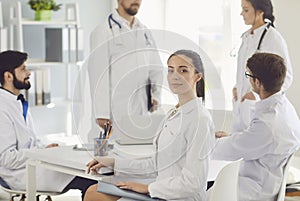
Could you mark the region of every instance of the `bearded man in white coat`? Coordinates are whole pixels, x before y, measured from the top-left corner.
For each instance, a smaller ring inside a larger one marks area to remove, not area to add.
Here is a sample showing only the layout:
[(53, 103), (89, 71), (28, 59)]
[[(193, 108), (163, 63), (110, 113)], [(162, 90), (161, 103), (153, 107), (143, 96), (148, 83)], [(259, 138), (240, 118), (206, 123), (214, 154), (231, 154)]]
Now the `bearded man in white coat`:
[[(26, 150), (30, 149), (49, 148), (58, 146), (58, 144), (43, 145), (37, 137), (31, 115), (28, 109), (28, 104), (20, 92), (23, 89), (29, 89), (31, 85), (29, 81), (30, 76), (30, 72), (26, 67), (25, 62), (27, 59), (27, 53), (15, 51), (5, 51), (0, 53), (0, 81), (1, 85), (0, 90), (0, 98), (1, 102), (0, 113), (0, 169), (0, 178), (9, 188), (17, 190), (22, 190), (26, 189), (26, 162), (28, 159), (25, 155)], [(40, 168), (37, 168), (37, 190), (44, 191), (65, 192), (70, 189), (78, 189), (82, 191), (82, 196), (84, 196), (85, 192), (88, 187), (96, 182), (88, 179), (60, 173)]]
[[(140, 8), (141, 0), (118, 0), (118, 8), (113, 11), (105, 20), (105, 22), (96, 27), (90, 35), (90, 55), (88, 61), (88, 68), (90, 91), (92, 100), (93, 110), (97, 124), (103, 128), (105, 124), (115, 122), (129, 115), (147, 115), (149, 110), (151, 112), (157, 108), (160, 102), (162, 79), (163, 81), (163, 71), (162, 64), (151, 33), (143, 23), (135, 16)], [(151, 85), (151, 89), (147, 92), (147, 86)]]
[(253, 91), (259, 94), (261, 100), (256, 103), (254, 112), (249, 127), (236, 135), (228, 135), (223, 132), (217, 132), (215, 136), (220, 137), (214, 150), (212, 158), (223, 160), (236, 160), (242, 158), (244, 159), (240, 168), (238, 181), (239, 189), (239, 201), (272, 201), (276, 200), (283, 178), (283, 170), (290, 155), (297, 150), (300, 144), (300, 124), (298, 116), (293, 106), (286, 97), (284, 92), (280, 91), (286, 75), (286, 66), (283, 58), (277, 55), (269, 53), (257, 53), (247, 60), (247, 70), (244, 75), (249, 78)]

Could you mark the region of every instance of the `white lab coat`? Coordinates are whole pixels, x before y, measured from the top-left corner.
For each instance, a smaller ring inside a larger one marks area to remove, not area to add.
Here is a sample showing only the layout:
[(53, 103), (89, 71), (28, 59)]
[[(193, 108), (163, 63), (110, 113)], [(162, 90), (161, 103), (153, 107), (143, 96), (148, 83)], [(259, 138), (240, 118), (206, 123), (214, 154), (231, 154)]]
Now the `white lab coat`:
[(179, 108), (175, 115), (170, 118), (166, 118), (157, 136), (154, 141), (155, 148), (153, 157), (146, 159), (129, 161), (125, 159), (116, 159), (115, 164), (115, 172), (118, 174), (123, 173), (137, 175), (156, 175), (156, 181), (148, 185), (149, 192), (152, 197), (156, 197), (168, 200), (183, 200), (187, 201), (192, 200), (202, 201), (206, 200), (206, 185), (207, 179), (209, 154), (215, 142), (213, 122), (209, 113), (203, 106), (200, 99), (194, 99)]
[(257, 102), (255, 106), (255, 111), (254, 116), (249, 127), (239, 134), (219, 139), (213, 152), (212, 158), (220, 160), (236, 160), (240, 158), (244, 159), (240, 168), (238, 181), (239, 191), (239, 201), (274, 201), (278, 193), (283, 177), (283, 170), (288, 158), (296, 149), (300, 144), (300, 122), (295, 110), (284, 94), (284, 92), (279, 92), (266, 99)]
[[(253, 34), (250, 34), (250, 29), (242, 35), (242, 43), (239, 50), (238, 55), (237, 71), (236, 80), (236, 84), (238, 100), (233, 102), (234, 114), (234, 119), (232, 131), (241, 131), (249, 126), (251, 118), (251, 109), (253, 109), (256, 101), (248, 100), (244, 102), (240, 102), (241, 98), (248, 92), (251, 91), (251, 86), (249, 80), (245, 77), (246, 65), (248, 59), (257, 51), (257, 47), (261, 36), (264, 30), (267, 25), (264, 25), (255, 30)], [(286, 63), (287, 71), (285, 80), (281, 90), (285, 91), (291, 86), (293, 78), (292, 66), (290, 60), (287, 45), (285, 41), (279, 32), (271, 26), (270, 26), (264, 37), (264, 38), (261, 44), (260, 52), (264, 52), (273, 53), (283, 57)]]
[[(160, 102), (161, 88), (163, 76), (162, 71), (163, 70), (160, 58), (155, 46), (154, 41), (149, 30), (135, 17), (132, 29), (130, 27), (128, 22), (118, 14), (116, 10), (112, 13), (113, 18), (122, 25), (121, 30), (117, 24), (112, 21), (112, 29), (110, 29), (107, 18), (105, 23), (95, 28), (90, 37), (90, 54), (88, 68), (89, 77), (92, 101), (93, 105), (93, 111), (97, 118), (110, 118), (110, 107), (112, 110), (112, 118), (116, 120), (121, 118), (125, 115), (136, 114), (144, 115), (148, 112), (146, 91), (145, 87), (149, 80), (153, 84), (152, 91), (152, 98)], [(110, 92), (113, 99), (110, 102)], [(109, 80), (111, 76), (111, 83)], [(111, 92), (109, 91), (111, 87)]]
[[(30, 111), (28, 111), (25, 124), (23, 116), (22, 102), (17, 100), (17, 96), (3, 89), (0, 89), (0, 98), (1, 102), (0, 113), (0, 141), (1, 139), (0, 148), (0, 177), (4, 179), (12, 189), (22, 190), (26, 189), (26, 161), (29, 159), (23, 154), (29, 149), (36, 149), (44, 147), (38, 139), (36, 135)], [(37, 168), (37, 190), (46, 191), (54, 191), (58, 192), (62, 191), (67, 184), (75, 177), (73, 176), (64, 174), (39, 168)]]

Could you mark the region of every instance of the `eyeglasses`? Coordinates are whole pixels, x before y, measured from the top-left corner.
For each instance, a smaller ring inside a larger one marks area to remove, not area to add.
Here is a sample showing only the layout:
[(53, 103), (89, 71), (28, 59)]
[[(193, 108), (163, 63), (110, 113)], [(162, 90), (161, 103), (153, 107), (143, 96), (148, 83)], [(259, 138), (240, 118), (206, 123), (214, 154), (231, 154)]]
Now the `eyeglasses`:
[(245, 77), (248, 78), (250, 77), (256, 79), (254, 78), (259, 78), (250, 74), (248, 74), (250, 73), (246, 71), (245, 73)]

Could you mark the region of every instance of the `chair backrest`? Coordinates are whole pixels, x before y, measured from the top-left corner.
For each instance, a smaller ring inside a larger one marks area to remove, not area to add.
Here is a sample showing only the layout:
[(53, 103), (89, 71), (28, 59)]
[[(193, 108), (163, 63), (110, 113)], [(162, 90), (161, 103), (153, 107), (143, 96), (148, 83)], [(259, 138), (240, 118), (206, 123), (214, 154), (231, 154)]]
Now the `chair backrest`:
[(209, 201), (222, 201), (227, 200), (234, 201), (238, 201), (238, 177), (240, 164), (242, 160), (241, 158), (240, 160), (238, 160), (228, 164), (224, 167), (222, 169), (219, 173), (210, 191)]
[(284, 168), (283, 176), (283, 180), (280, 188), (279, 191), (277, 199), (277, 201), (284, 201), (286, 188), (286, 183), (289, 172), (289, 168), (291, 164), (291, 162), (294, 156), (295, 152), (291, 155), (290, 155), (288, 159)]

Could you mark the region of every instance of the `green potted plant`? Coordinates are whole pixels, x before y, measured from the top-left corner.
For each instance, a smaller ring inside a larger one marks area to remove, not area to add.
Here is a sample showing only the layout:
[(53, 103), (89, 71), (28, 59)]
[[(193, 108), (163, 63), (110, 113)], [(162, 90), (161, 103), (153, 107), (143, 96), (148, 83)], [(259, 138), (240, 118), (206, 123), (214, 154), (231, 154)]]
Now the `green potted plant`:
[(52, 12), (52, 11), (56, 11), (59, 10), (62, 4), (56, 4), (55, 0), (29, 0), (28, 3), (30, 6), (35, 12), (35, 20), (43, 20), (48, 21), (46, 20), (51, 20)]

